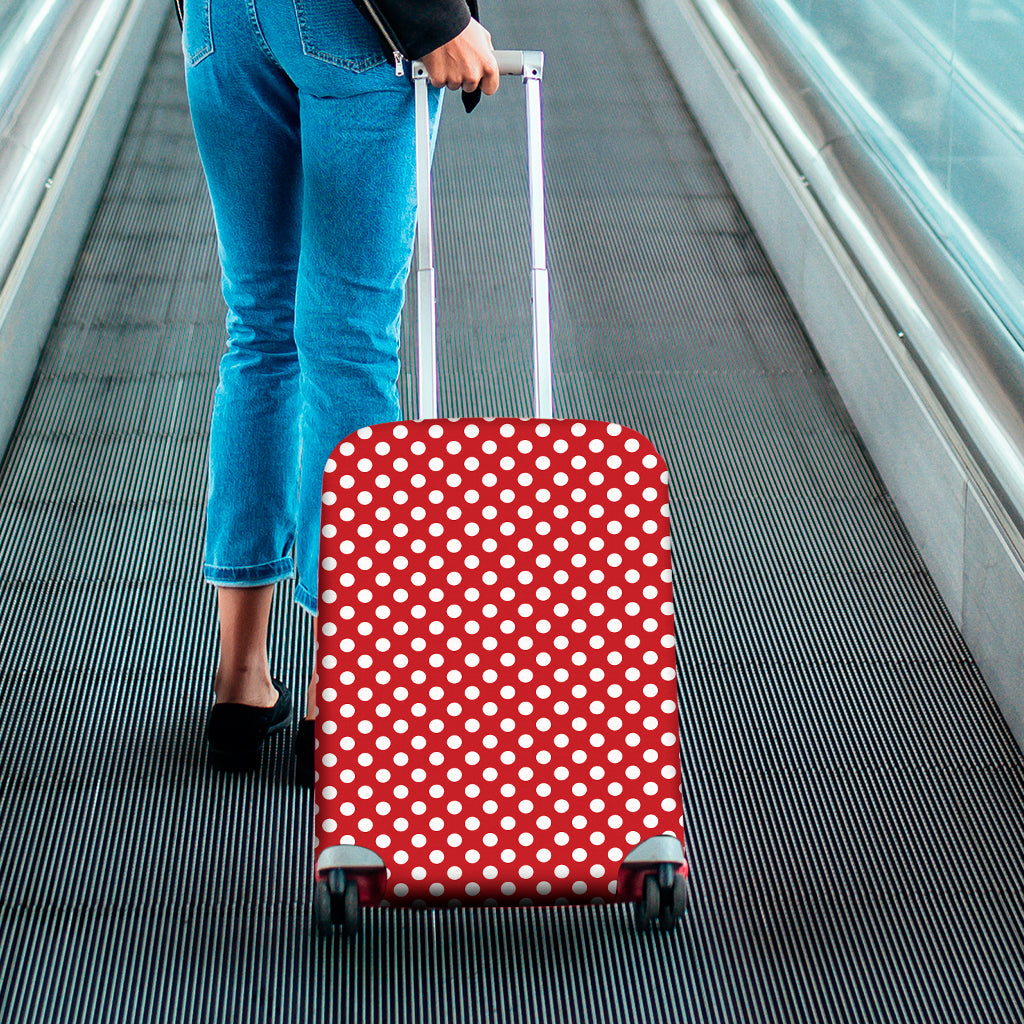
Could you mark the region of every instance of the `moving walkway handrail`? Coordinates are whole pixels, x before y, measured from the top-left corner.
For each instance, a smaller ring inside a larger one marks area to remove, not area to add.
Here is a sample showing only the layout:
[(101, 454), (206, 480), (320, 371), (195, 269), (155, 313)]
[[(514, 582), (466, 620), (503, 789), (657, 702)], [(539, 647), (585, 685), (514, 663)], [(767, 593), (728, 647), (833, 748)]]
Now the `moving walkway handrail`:
[[(0, 276), (5, 282), (86, 100), (131, 0), (64, 0), (61, 10), (51, 5), (19, 12), (24, 21), (24, 30), (6, 35), (9, 46), (31, 40), (37, 57), (30, 69), (15, 55), (3, 54), (4, 68), (9, 60), (11, 69), (2, 94), (13, 99), (13, 106), (0, 113), (0, 194), (4, 197), (0, 219)], [(47, 26), (52, 34), (45, 40), (38, 34)]]
[(891, 347), (905, 349), (926, 377), (936, 397), (956, 425), (957, 437), (949, 439), (958, 448), (966, 448), (1007, 518), (1015, 525), (1012, 540), (1024, 558), (1024, 351), (1011, 328), (992, 307), (895, 182), (891, 174), (837, 104), (817, 86), (797, 55), (790, 51), (751, 0), (690, 0), (726, 55), (830, 222), (864, 273), (896, 328)]
[[(2, 0), (3, 14), (0, 30), (0, 225), (0, 454), (11, 436), (96, 203), (157, 40), (168, 18), (167, 0)], [(6, 49), (24, 45), (24, 52)]]
[(6, 124), (25, 86), (32, 78), (33, 69), (37, 67), (44, 50), (53, 39), (70, 8), (68, 0), (11, 0), (4, 10), (0, 10), (0, 125)]

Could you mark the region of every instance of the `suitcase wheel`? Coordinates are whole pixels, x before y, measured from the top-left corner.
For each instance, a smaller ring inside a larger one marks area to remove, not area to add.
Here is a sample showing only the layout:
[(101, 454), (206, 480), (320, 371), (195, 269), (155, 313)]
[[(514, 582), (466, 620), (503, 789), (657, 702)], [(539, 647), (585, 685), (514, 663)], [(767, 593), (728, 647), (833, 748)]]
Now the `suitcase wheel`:
[(659, 923), (663, 931), (673, 931), (680, 918), (689, 910), (690, 900), (690, 887), (688, 878), (681, 874), (676, 874), (671, 889), (662, 891), (662, 903), (659, 915)]
[(688, 878), (681, 873), (677, 873), (674, 865), (661, 864), (657, 873), (653, 872), (646, 874), (643, 881), (641, 896), (636, 905), (637, 925), (640, 931), (650, 931), (657, 919), (662, 931), (667, 932), (674, 930), (679, 920), (689, 908), (691, 896)]
[(318, 933), (324, 937), (332, 935), (336, 925), (341, 925), (342, 933), (350, 938), (360, 931), (361, 915), (358, 884), (355, 878), (345, 878), (344, 872), (336, 869), (329, 872), (326, 878), (317, 881), (314, 891), (314, 915)]
[(637, 926), (642, 931), (649, 931), (653, 926), (654, 920), (659, 917), (661, 902), (661, 892), (657, 876), (653, 874), (647, 874), (644, 878), (641, 897), (637, 903)]
[(334, 925), (332, 909), (332, 899), (329, 885), (326, 881), (320, 880), (315, 883), (313, 905), (314, 915), (317, 931), (320, 936), (325, 937), (332, 935), (334, 931)]
[(337, 916), (340, 920), (343, 934), (349, 937), (355, 936), (360, 931), (361, 917), (358, 885), (355, 879), (348, 879), (340, 896), (335, 898), (334, 903), (337, 908)]

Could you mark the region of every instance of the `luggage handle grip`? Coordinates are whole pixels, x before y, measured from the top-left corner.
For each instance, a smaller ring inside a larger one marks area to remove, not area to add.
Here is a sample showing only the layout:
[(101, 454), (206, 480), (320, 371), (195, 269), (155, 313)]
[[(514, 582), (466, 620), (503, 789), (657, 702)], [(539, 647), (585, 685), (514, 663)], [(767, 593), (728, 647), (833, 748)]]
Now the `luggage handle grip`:
[[(494, 56), (498, 65), (499, 74), (503, 76), (520, 76), (525, 78), (542, 79), (543, 73), (544, 55), (542, 51), (506, 50), (494, 50)], [(413, 61), (412, 66), (412, 74), (414, 79), (428, 77), (425, 67), (421, 61)]]
[[(533, 353), (533, 414), (539, 418), (551, 418), (553, 414), (553, 395), (549, 293), (545, 228), (540, 85), (543, 74), (544, 53), (540, 51), (498, 50), (495, 54), (501, 74), (521, 76), (526, 87), (526, 106), (531, 247), (531, 286)], [(418, 61), (413, 63), (412, 74), (415, 83), (417, 212), (416, 243), (416, 323), (418, 378), (418, 417), (426, 420), (437, 416), (437, 382), (435, 296), (431, 203), (429, 115), (426, 68)]]

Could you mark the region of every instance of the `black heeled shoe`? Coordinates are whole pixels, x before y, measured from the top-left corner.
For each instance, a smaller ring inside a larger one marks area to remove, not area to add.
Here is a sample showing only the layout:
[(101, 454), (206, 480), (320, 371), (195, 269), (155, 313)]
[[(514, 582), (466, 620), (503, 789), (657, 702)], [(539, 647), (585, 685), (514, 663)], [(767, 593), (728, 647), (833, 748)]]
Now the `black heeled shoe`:
[(279, 696), (274, 706), (265, 708), (235, 703), (214, 704), (209, 714), (207, 729), (211, 766), (221, 770), (244, 770), (258, 765), (260, 751), (267, 738), (283, 729), (291, 718), (292, 702), (288, 691), (279, 680), (271, 680)]
[(296, 734), (294, 746), (296, 779), (299, 785), (308, 788), (312, 788), (314, 784), (314, 772), (315, 722), (311, 719), (303, 719), (299, 724)]

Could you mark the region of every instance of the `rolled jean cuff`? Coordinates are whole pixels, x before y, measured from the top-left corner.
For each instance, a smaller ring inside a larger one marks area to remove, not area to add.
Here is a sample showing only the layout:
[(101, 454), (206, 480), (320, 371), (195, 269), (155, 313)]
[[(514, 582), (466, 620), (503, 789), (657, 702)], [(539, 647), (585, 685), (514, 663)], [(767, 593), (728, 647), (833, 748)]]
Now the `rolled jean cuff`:
[(294, 576), (295, 568), (291, 558), (283, 558), (272, 562), (259, 565), (242, 567), (222, 567), (205, 563), (203, 567), (204, 579), (210, 584), (222, 587), (253, 587), (274, 583)]
[(300, 581), (297, 585), (295, 590), (294, 597), (295, 602), (308, 613), (315, 616), (317, 613), (317, 595), (306, 588)]

